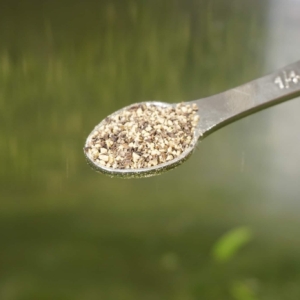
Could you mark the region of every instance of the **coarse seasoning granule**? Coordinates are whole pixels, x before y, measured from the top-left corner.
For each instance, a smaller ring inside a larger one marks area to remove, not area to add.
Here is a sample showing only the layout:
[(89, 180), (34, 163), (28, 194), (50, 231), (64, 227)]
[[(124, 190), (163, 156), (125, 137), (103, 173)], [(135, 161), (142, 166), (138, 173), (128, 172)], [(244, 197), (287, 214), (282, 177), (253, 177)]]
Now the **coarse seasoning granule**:
[(138, 169), (152, 167), (173, 160), (189, 148), (194, 136), (194, 130), (200, 118), (196, 112), (198, 108), (196, 104), (176, 104), (176, 107), (168, 106), (165, 107), (152, 104), (137, 104), (125, 109), (110, 116), (100, 123), (93, 132), (85, 149), (88, 156), (96, 165), (108, 167), (116, 169)]

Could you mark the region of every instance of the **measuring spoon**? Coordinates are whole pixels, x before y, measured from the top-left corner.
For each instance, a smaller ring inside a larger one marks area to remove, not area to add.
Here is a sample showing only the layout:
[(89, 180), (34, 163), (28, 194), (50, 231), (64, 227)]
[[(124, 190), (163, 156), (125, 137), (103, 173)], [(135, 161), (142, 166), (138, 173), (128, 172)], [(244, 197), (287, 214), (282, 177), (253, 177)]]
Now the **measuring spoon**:
[[(198, 107), (199, 121), (194, 131), (193, 138), (189, 148), (185, 150), (182, 154), (174, 159), (158, 165), (146, 168), (138, 169), (116, 169), (96, 164), (86, 150), (92, 138), (94, 132), (99, 129), (101, 123), (96, 126), (87, 138), (84, 149), (84, 152), (88, 162), (95, 170), (113, 177), (133, 178), (154, 176), (171, 169), (183, 163), (193, 152), (198, 141), (201, 140), (213, 132), (222, 127), (237, 120), (264, 109), (290, 99), (300, 96), (300, 60), (264, 77), (255, 80), (224, 92), (208, 97), (197, 100), (186, 102), (186, 104), (191, 104), (195, 103)], [(176, 104), (171, 104), (155, 101), (143, 102), (142, 103), (166, 107), (169, 106), (176, 106)], [(113, 115), (128, 109), (131, 105), (115, 112)]]

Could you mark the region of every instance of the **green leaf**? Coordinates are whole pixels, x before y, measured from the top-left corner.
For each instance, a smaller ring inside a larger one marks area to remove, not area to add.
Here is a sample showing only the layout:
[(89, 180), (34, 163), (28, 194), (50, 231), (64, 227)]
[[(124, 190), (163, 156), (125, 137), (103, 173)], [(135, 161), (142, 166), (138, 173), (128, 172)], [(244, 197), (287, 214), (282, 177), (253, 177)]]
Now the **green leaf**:
[(212, 253), (215, 260), (219, 262), (225, 262), (232, 258), (237, 252), (240, 249), (252, 239), (253, 235), (252, 231), (250, 228), (246, 227), (240, 227), (231, 230), (221, 237), (214, 245)]
[(250, 285), (244, 282), (234, 282), (231, 287), (231, 293), (234, 299), (237, 300), (256, 300), (257, 298), (253, 289)]

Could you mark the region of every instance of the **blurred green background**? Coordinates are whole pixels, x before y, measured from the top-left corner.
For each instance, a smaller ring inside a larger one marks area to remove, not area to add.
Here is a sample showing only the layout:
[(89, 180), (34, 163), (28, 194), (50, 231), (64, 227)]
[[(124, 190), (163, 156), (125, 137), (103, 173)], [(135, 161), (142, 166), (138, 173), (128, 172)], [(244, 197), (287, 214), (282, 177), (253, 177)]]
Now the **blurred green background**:
[(9, 1), (1, 0), (0, 6), (0, 300), (7, 300), (97, 300), (283, 300), (300, 300), (300, 98), (293, 100), (246, 118), (220, 130), (201, 142), (193, 156), (179, 168), (157, 177), (135, 180), (112, 179), (91, 170), (85, 161), (82, 148), (86, 137), (95, 125), (110, 113), (126, 105), (145, 100), (176, 102), (209, 96), (241, 84), (300, 59), (300, 0), (93, 0), (79, 1), (63, 0)]

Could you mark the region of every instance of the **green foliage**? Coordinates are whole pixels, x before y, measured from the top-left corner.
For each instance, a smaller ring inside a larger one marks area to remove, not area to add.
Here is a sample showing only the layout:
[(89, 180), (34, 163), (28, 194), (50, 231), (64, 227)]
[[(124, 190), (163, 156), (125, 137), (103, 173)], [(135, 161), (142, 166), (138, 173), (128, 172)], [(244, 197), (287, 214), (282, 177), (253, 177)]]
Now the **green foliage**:
[(235, 254), (246, 244), (252, 239), (253, 234), (251, 229), (247, 227), (240, 227), (231, 230), (221, 237), (216, 243), (213, 248), (213, 252), (212, 252), (214, 259), (218, 262), (225, 262), (229, 260), (234, 257)]
[(252, 287), (248, 284), (244, 282), (239, 282), (239, 281), (233, 283), (231, 289), (231, 293), (234, 299), (237, 300), (256, 300), (257, 298), (255, 295), (255, 294)]

